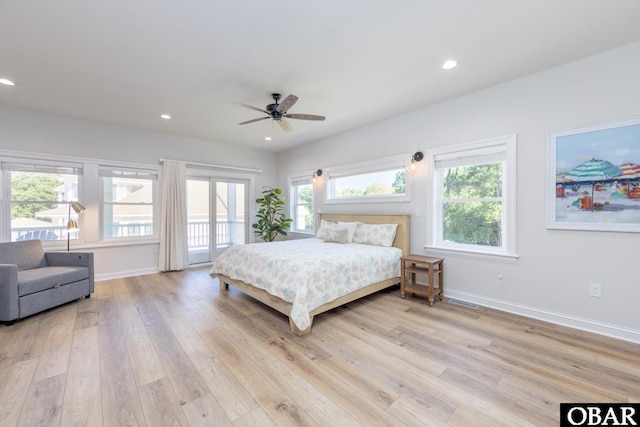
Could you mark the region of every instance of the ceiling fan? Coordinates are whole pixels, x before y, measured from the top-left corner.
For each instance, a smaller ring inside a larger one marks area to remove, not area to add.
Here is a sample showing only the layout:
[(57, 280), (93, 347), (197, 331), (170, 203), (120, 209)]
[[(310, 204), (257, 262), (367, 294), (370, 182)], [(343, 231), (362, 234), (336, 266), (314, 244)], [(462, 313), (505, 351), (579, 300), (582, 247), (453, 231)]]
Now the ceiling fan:
[(294, 95), (289, 95), (280, 103), (278, 103), (282, 94), (274, 93), (270, 96), (274, 99), (274, 103), (268, 105), (263, 109), (244, 104), (240, 104), (245, 107), (268, 114), (267, 116), (254, 119), (239, 123), (239, 125), (247, 124), (271, 118), (278, 123), (285, 132), (289, 132), (293, 129), (286, 119), (312, 120), (317, 121), (325, 121), (325, 116), (306, 114), (289, 114), (288, 111), (297, 101), (298, 97)]

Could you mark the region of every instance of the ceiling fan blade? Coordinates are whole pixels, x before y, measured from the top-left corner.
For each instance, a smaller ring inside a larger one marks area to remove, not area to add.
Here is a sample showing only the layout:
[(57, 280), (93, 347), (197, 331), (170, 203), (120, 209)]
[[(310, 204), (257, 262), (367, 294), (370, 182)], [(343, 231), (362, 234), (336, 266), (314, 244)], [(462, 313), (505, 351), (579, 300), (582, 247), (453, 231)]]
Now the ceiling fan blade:
[(268, 112), (261, 108), (256, 107), (242, 103), (238, 103), (241, 105), (247, 108), (248, 108), (268, 114)]
[(293, 129), (289, 123), (286, 119), (282, 118), (281, 119), (277, 121), (281, 128), (286, 132), (291, 132)]
[(325, 116), (314, 115), (308, 114), (288, 114), (284, 116), (291, 119), (310, 120), (319, 121), (323, 121), (325, 120)]
[(267, 119), (270, 119), (270, 117), (263, 117), (259, 118), (253, 119), (243, 122), (239, 123), (239, 125), (242, 125), (251, 123)]
[(277, 111), (283, 113), (281, 114), (285, 114), (288, 110), (290, 108), (297, 102), (298, 98), (298, 97), (292, 94), (290, 94), (280, 103), (277, 109)]

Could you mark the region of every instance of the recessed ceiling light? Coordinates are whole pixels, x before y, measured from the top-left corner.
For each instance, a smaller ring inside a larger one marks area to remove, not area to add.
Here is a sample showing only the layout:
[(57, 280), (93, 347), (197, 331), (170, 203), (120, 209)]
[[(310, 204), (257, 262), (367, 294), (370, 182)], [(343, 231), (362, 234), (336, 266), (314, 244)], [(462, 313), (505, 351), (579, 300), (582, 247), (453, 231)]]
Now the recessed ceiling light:
[(458, 62), (454, 60), (447, 60), (442, 66), (442, 68), (446, 70), (451, 69), (457, 66), (458, 64)]
[(271, 141), (272, 139), (272, 138), (268, 136), (266, 137), (265, 138), (266, 141)]
[(14, 82), (13, 82), (10, 80), (2, 78), (0, 78), (0, 84), (11, 86), (15, 85)]
[(171, 116), (167, 114), (163, 114), (160, 116), (162, 119), (169, 120), (171, 119)]

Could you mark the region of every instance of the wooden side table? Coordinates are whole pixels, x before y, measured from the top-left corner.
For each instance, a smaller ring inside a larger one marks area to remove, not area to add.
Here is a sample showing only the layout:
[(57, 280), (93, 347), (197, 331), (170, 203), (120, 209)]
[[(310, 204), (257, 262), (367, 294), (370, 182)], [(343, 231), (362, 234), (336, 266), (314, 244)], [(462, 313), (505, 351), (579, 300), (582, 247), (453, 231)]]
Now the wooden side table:
[[(444, 259), (435, 257), (419, 255), (408, 255), (400, 258), (401, 262), (401, 296), (404, 300), (406, 292), (428, 297), (430, 306), (434, 305), (434, 293), (436, 290), (441, 302), (443, 298), (443, 286), (444, 288), (443, 277), (444, 272), (443, 263)], [(420, 274), (426, 275), (428, 281), (426, 285), (416, 283), (416, 276)]]

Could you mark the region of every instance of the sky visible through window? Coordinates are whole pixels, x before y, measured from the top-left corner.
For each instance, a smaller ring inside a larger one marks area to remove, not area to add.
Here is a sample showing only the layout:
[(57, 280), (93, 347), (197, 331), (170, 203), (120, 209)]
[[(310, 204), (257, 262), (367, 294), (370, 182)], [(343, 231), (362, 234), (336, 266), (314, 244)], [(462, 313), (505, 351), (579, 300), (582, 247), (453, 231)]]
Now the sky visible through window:
[(390, 188), (388, 194), (393, 194), (393, 185), (396, 175), (401, 169), (393, 170), (376, 172), (337, 178), (334, 181), (335, 195), (342, 195), (347, 190), (355, 190), (364, 193), (364, 191), (374, 183), (378, 183)]

